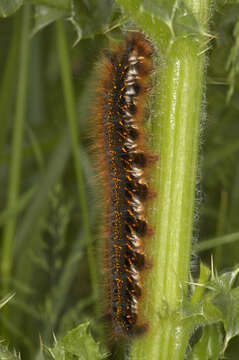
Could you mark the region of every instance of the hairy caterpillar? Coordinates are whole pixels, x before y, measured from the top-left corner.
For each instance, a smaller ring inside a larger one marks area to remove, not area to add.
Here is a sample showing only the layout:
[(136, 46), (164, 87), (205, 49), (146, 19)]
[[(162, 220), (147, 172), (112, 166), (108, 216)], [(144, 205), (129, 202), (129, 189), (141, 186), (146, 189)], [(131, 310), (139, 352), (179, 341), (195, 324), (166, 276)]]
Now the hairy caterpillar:
[(138, 305), (141, 295), (141, 277), (144, 270), (150, 265), (145, 255), (143, 240), (150, 232), (145, 213), (145, 202), (150, 196), (150, 191), (146, 179), (147, 170), (154, 157), (150, 155), (147, 149), (144, 129), (142, 124), (145, 99), (149, 92), (150, 79), (152, 71), (152, 46), (142, 33), (131, 33), (127, 36), (124, 44), (120, 46), (111, 54), (106, 56), (103, 64), (98, 89), (97, 112), (98, 127), (96, 127), (99, 151), (101, 155), (101, 167), (108, 193), (107, 210), (107, 235), (108, 239), (107, 250), (107, 280), (109, 291), (110, 312), (113, 328), (116, 335), (129, 337), (146, 331), (148, 324), (140, 322), (138, 311)]

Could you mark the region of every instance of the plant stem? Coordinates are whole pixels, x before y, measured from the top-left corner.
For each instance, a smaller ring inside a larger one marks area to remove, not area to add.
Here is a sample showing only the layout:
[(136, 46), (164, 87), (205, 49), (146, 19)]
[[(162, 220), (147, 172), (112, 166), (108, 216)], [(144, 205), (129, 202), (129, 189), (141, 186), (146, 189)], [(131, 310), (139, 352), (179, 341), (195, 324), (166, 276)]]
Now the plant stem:
[(0, 119), (1, 123), (0, 142), (0, 153), (4, 153), (4, 147), (8, 130), (9, 118), (11, 104), (13, 96), (12, 96), (16, 74), (17, 52), (20, 26), (20, 19), (19, 14), (15, 17), (12, 30), (11, 41), (8, 52), (5, 68), (2, 74), (3, 74), (1, 81), (0, 94)]
[[(11, 209), (18, 200), (18, 197), (20, 185), (20, 177), (22, 157), (22, 148), (24, 128), (24, 124), (27, 92), (27, 73), (29, 58), (29, 43), (30, 45), (29, 37), (30, 15), (30, 5), (26, 5), (23, 9), (22, 14), (21, 33), (19, 61), (20, 61), (18, 79), (17, 94), (16, 109), (13, 130), (12, 151), (10, 168), (9, 173), (9, 183), (7, 195), (7, 208)], [(16, 227), (17, 216), (14, 216), (7, 221), (3, 234), (3, 239), (1, 263), (1, 272), (3, 280), (8, 280), (12, 269), (13, 249), (13, 245)], [(6, 282), (4, 286), (4, 291), (8, 291), (8, 286)]]
[(217, 237), (203, 241), (198, 244), (195, 245), (194, 248), (195, 251), (199, 252), (208, 250), (208, 249), (223, 245), (229, 244), (231, 243), (239, 240), (239, 232), (235, 232), (230, 234)]
[[(149, 240), (146, 250), (153, 263), (152, 269), (145, 276), (144, 286), (146, 295), (140, 306), (139, 313), (149, 324), (149, 330), (145, 336), (139, 339), (135, 339), (132, 344), (131, 359), (184, 360), (186, 349), (190, 333), (188, 328), (182, 325), (180, 318), (183, 297), (187, 293), (190, 263), (194, 208), (195, 189), (197, 170), (198, 144), (200, 133), (200, 119), (201, 115), (205, 60), (205, 38), (201, 36), (197, 38), (192, 36), (173, 38), (167, 51), (163, 50), (163, 59), (160, 63), (159, 76), (156, 91), (155, 117), (152, 125), (153, 143), (153, 150), (159, 154), (160, 159), (152, 174), (152, 187), (157, 190), (158, 196), (152, 207), (151, 222), (154, 226), (155, 232), (153, 239)], [(209, 17), (209, 0), (191, 0), (186, 2), (203, 29)], [(161, 53), (160, 43), (155, 43)]]
[(56, 29), (57, 41), (63, 87), (65, 104), (70, 133), (75, 167), (77, 180), (79, 201), (80, 203), (82, 218), (82, 223), (84, 224), (85, 232), (85, 236), (88, 254), (88, 259), (91, 278), (92, 291), (97, 291), (96, 281), (97, 277), (96, 276), (95, 261), (93, 255), (92, 249), (92, 245), (89, 220), (86, 197), (85, 194), (86, 193), (84, 183), (81, 165), (80, 154), (80, 150), (78, 138), (79, 129), (77, 124), (75, 103), (73, 86), (71, 77), (71, 73), (67, 46), (66, 35), (65, 36), (64, 26), (62, 21), (58, 21), (56, 24)]
[[(203, 55), (198, 57), (198, 48), (192, 41), (185, 39), (175, 41), (168, 56), (168, 60), (161, 69), (162, 76), (158, 93), (165, 92), (160, 98), (157, 111), (159, 115), (158, 121), (154, 125), (154, 147), (160, 155), (160, 163), (153, 175), (153, 186), (158, 192), (157, 204), (153, 207), (152, 222), (155, 227), (155, 235), (149, 245), (148, 251), (153, 260), (153, 270), (147, 275), (146, 288), (146, 293), (150, 295), (145, 299), (145, 312), (144, 317), (148, 319), (150, 324), (150, 330), (143, 340), (135, 342), (132, 352), (132, 359), (137, 359), (140, 352), (142, 359), (183, 359), (187, 343), (187, 339), (182, 343), (185, 334), (173, 321), (169, 315), (179, 307), (184, 291), (186, 292), (190, 261), (193, 219), (193, 211), (199, 132), (200, 113), (202, 90), (203, 70)], [(168, 308), (163, 314), (164, 303)]]

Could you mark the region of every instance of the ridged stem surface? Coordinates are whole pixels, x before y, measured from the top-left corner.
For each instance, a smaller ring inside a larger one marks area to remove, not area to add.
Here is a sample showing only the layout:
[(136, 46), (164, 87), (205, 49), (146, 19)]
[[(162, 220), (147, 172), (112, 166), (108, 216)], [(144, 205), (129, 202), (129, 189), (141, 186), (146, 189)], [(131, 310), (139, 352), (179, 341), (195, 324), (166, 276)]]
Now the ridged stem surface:
[[(154, 228), (154, 237), (146, 241), (146, 251), (152, 262), (152, 269), (145, 273), (144, 280), (144, 296), (138, 313), (149, 323), (149, 330), (145, 336), (133, 339), (130, 359), (184, 360), (190, 333), (189, 327), (185, 326), (182, 309), (183, 300), (187, 297), (192, 239), (198, 151), (200, 134), (200, 122), (202, 110), (205, 64), (205, 53), (208, 39), (207, 34), (207, 25), (209, 17), (209, 0), (190, 0), (183, 2), (193, 23), (199, 23), (192, 33), (185, 36), (177, 34), (178, 27), (174, 27), (176, 21), (174, 17), (165, 20), (164, 24), (168, 24), (168, 29), (162, 25), (163, 21), (157, 15), (160, 11), (150, 15), (150, 6), (143, 2), (142, 6), (137, 7), (141, 2), (137, 0), (137, 5), (121, 0), (117, 0), (123, 7), (152, 39), (158, 51), (160, 57), (157, 82), (155, 94), (155, 105), (152, 124), (153, 151), (159, 155), (159, 161), (153, 170), (152, 179), (152, 188), (157, 191), (157, 199), (149, 205), (150, 222)], [(176, 16), (177, 6), (176, 1), (174, 9)], [(158, 7), (163, 6), (159, 0)]]
[[(29, 58), (29, 47), (30, 43), (29, 39), (30, 17), (30, 5), (26, 5), (22, 11), (21, 34), (19, 54), (19, 69), (17, 87), (17, 95), (14, 121), (12, 130), (11, 157), (8, 180), (7, 199), (7, 207), (9, 209), (15, 205), (18, 200), (21, 178), (22, 154), (24, 130), (25, 113), (27, 98), (27, 77)], [(12, 271), (13, 251), (13, 247), (16, 229), (17, 215), (10, 217), (6, 223), (3, 232), (1, 260), (1, 278), (8, 281)], [(3, 288), (5, 292), (9, 291), (7, 283), (3, 283), (5, 284)]]

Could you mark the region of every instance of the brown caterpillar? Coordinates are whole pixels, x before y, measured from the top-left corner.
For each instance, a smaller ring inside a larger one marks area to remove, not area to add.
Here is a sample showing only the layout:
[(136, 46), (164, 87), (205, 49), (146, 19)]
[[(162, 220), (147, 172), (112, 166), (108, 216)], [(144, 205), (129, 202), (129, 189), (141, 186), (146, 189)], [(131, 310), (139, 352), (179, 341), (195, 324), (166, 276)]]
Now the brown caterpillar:
[(129, 337), (146, 331), (148, 324), (140, 322), (140, 317), (138, 313), (138, 305), (141, 295), (141, 277), (144, 269), (150, 266), (144, 252), (143, 238), (150, 233), (149, 226), (145, 217), (145, 202), (150, 196), (150, 191), (146, 179), (147, 168), (154, 157), (150, 155), (147, 149), (145, 135), (142, 123), (145, 99), (149, 92), (150, 79), (152, 71), (152, 46), (143, 34), (137, 32), (128, 35), (124, 44), (117, 48), (115, 52), (107, 56), (102, 67), (102, 75), (100, 80), (97, 110), (98, 126), (97, 135), (101, 157), (101, 166), (108, 192), (107, 211), (107, 235), (108, 239), (107, 250), (107, 279), (109, 291), (110, 312), (113, 328), (116, 335)]

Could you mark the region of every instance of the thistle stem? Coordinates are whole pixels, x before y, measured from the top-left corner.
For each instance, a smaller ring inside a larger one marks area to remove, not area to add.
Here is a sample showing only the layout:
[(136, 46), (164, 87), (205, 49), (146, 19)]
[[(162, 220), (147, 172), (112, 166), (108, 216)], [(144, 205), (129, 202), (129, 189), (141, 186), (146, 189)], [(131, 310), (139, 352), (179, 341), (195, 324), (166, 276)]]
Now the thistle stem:
[[(161, 57), (155, 94), (155, 113), (152, 123), (153, 151), (159, 154), (159, 160), (153, 171), (152, 178), (152, 188), (157, 191), (157, 197), (149, 210), (150, 222), (154, 227), (155, 232), (153, 238), (148, 240), (146, 244), (146, 251), (153, 264), (152, 269), (145, 273), (143, 286), (145, 293), (139, 309), (140, 317), (149, 322), (149, 329), (145, 336), (133, 339), (130, 359), (184, 360), (190, 331), (183, 321), (182, 305), (184, 297), (187, 296), (191, 251), (197, 169), (198, 148), (200, 133), (200, 123), (202, 104), (204, 77), (207, 22), (209, 18), (209, 0), (191, 0), (185, 1), (189, 14), (199, 23), (198, 35), (184, 36), (175, 35), (173, 20), (168, 23), (171, 34), (165, 29), (165, 37), (162, 33), (164, 29), (160, 17), (155, 16), (154, 21), (149, 22), (150, 14), (150, 8), (138, 7), (124, 0), (117, 0), (123, 7), (152, 39)], [(160, 25), (157, 30), (157, 21)]]

